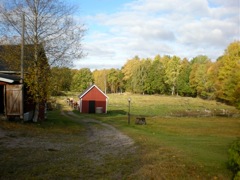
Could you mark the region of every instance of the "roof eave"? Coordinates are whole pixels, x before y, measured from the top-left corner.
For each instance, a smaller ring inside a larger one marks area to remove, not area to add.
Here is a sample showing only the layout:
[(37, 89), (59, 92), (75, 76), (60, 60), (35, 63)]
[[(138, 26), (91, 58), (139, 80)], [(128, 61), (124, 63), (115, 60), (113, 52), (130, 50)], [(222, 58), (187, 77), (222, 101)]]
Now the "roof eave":
[(78, 96), (79, 98), (80, 99), (86, 95), (92, 88), (93, 90), (93, 87), (95, 87), (108, 99), (109, 99), (107, 95), (100, 89), (94, 84), (95, 85), (92, 85), (89, 89), (88, 87), (87, 91), (82, 94)]
[(2, 81), (8, 83), (13, 83), (14, 81), (14, 80), (0, 77), (0, 81)]

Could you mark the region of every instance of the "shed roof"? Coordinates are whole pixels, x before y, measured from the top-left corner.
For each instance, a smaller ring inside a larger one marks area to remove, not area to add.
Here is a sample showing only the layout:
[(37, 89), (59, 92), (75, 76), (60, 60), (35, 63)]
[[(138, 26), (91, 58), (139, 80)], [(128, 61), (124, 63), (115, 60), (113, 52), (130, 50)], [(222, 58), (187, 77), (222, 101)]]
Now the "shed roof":
[(9, 44), (5, 45), (0, 45), (0, 63), (1, 63), (0, 67), (0, 71), (20, 71), (20, 66), (21, 60), (20, 62), (21, 56), (21, 46), (19, 45), (12, 45)]
[(89, 86), (89, 87), (77, 97), (81, 98), (85, 96), (85, 95), (95, 87), (96, 88), (107, 98), (109, 97), (99, 88), (94, 84), (94, 85)]
[(13, 83), (20, 82), (21, 78), (20, 77), (15, 75), (5, 74), (0, 73), (0, 81), (8, 83)]
[[(7, 72), (12, 71), (16, 71), (14, 72), (20, 71), (21, 63), (21, 45), (7, 44), (5, 45), (0, 45), (0, 71), (5, 71)], [(24, 52), (25, 50), (24, 57), (24, 65), (25, 69), (29, 67), (32, 67), (32, 63), (34, 58), (34, 45), (32, 44), (26, 44), (24, 47)], [(44, 48), (40, 43), (39, 48), (39, 56), (42, 58), (47, 59), (44, 49)]]
[(0, 58), (0, 70), (3, 71), (8, 71), (9, 69)]

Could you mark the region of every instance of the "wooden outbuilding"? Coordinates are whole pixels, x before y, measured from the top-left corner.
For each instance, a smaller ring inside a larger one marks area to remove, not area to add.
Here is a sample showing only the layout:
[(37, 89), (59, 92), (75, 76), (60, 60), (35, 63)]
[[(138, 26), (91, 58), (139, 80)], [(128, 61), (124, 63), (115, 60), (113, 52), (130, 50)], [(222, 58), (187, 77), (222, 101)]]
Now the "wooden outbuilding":
[[(34, 112), (35, 103), (33, 102), (32, 97), (29, 92), (26, 86), (22, 82), (20, 74), (20, 64), (21, 49), (20, 45), (0, 45), (0, 116), (10, 119), (18, 117), (25, 120), (25, 121), (32, 120)], [(25, 68), (26, 69), (30, 67), (30, 64), (33, 60), (33, 45), (26, 45), (25, 48), (26, 51), (24, 60)], [(39, 119), (45, 119), (45, 103), (42, 103), (39, 109)], [(39, 56), (46, 59), (46, 56), (43, 47), (39, 52)]]
[(106, 94), (100, 89), (95, 85), (93, 85), (88, 88), (81, 94), (77, 97), (79, 97), (79, 108), (81, 113), (107, 113), (107, 102), (108, 98)]
[(15, 75), (4, 74), (0, 73), (0, 114), (5, 114), (7, 118), (8, 117), (13, 117), (17, 116), (22, 117), (23, 113), (23, 103), (22, 89), (23, 87), (21, 83), (20, 82), (20, 77)]

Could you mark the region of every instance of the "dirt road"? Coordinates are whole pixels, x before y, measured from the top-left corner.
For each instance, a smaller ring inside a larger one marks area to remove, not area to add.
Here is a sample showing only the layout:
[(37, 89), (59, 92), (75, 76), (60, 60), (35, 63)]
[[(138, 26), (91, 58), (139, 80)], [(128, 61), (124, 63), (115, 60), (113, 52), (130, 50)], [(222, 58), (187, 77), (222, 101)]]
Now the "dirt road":
[(85, 143), (84, 144), (84, 149), (82, 150), (86, 151), (86, 156), (91, 159), (95, 161), (97, 163), (102, 163), (102, 162), (106, 155), (109, 156), (109, 155), (113, 156), (120, 157), (123, 155), (134, 153), (136, 149), (136, 146), (134, 146), (134, 141), (130, 138), (122, 133), (112, 126), (93, 119), (80, 118), (71, 111), (67, 111), (69, 112), (62, 112), (63, 115), (66, 116), (72, 120), (76, 122), (78, 122), (84, 125), (87, 129), (86, 134), (87, 138)]
[(137, 167), (137, 157), (136, 155), (137, 147), (132, 139), (122, 133), (113, 127), (109, 125), (93, 119), (81, 118), (70, 111), (65, 111), (61, 113), (70, 120), (71, 120), (81, 124), (84, 130), (80, 132), (68, 133), (64, 129), (64, 133), (61, 133), (61, 129), (56, 131), (52, 131), (41, 129), (35, 132), (33, 127), (25, 130), (28, 126), (23, 126), (23, 128), (18, 130), (5, 128), (0, 128), (0, 179), (14, 179), (18, 176), (18, 179), (98, 179), (129, 179), (130, 176)]

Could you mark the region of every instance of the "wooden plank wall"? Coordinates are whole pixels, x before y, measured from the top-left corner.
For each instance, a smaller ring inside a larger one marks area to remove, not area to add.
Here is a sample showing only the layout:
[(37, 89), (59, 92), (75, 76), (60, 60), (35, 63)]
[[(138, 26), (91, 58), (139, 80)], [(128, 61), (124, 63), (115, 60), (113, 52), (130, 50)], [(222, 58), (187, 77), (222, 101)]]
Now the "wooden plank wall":
[(20, 84), (16, 85), (6, 85), (6, 115), (9, 116), (21, 116), (23, 111), (22, 100), (23, 102), (22, 95), (22, 85)]

